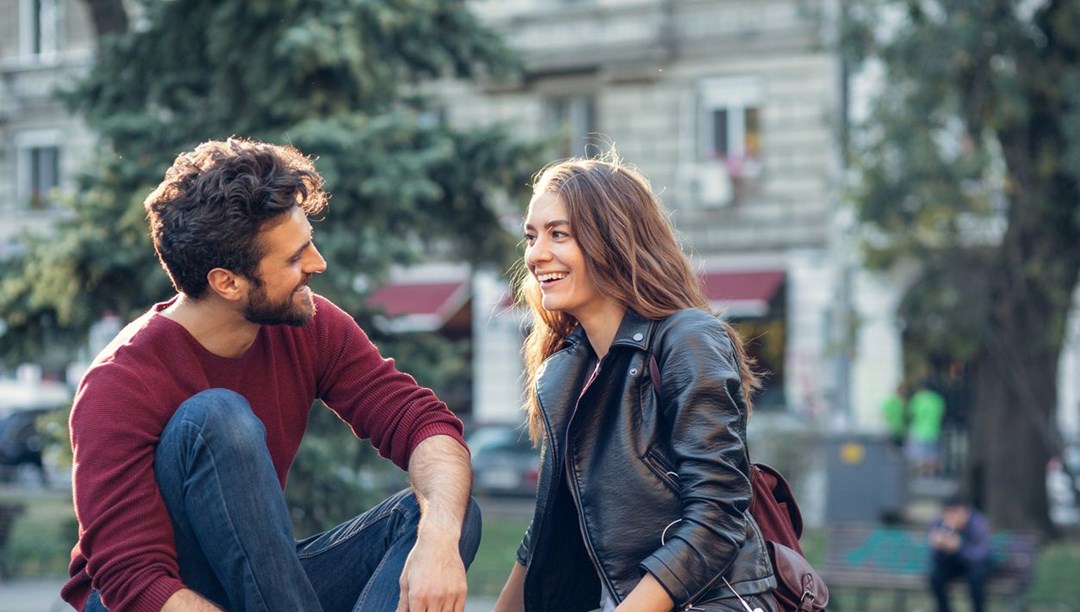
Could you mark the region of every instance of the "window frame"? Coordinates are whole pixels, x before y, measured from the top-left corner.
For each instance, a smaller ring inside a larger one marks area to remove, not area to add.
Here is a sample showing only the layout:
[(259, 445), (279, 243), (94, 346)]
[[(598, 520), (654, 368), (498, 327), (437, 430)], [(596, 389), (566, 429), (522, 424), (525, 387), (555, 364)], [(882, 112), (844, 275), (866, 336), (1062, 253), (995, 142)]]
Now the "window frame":
[[(61, 133), (56, 130), (32, 130), (17, 134), (14, 142), (16, 153), (16, 209), (23, 211), (49, 211), (58, 208), (57, 199), (52, 195), (63, 186), (63, 160), (64, 150)], [(40, 168), (35, 167), (34, 154), (46, 150), (55, 150), (52, 166), (52, 183), (43, 190), (39, 183), (42, 173)]]
[(597, 144), (596, 138), (598, 117), (596, 95), (592, 92), (574, 92), (572, 93), (550, 94), (543, 97), (544, 120), (547, 127), (554, 131), (563, 131), (569, 129), (569, 140), (560, 146), (560, 155), (564, 157), (589, 155), (588, 149)]
[[(755, 176), (760, 173), (763, 154), (763, 130), (762, 119), (764, 103), (764, 86), (761, 77), (750, 75), (711, 77), (701, 79), (698, 84), (698, 121), (696, 158), (702, 161), (715, 160), (723, 162), (733, 176)], [(723, 126), (716, 125), (719, 116), (724, 122)], [(719, 138), (726, 139), (722, 144), (717, 142)]]
[(54, 58), (59, 54), (62, 35), (62, 0), (19, 0), (19, 51), (22, 56), (46, 59)]

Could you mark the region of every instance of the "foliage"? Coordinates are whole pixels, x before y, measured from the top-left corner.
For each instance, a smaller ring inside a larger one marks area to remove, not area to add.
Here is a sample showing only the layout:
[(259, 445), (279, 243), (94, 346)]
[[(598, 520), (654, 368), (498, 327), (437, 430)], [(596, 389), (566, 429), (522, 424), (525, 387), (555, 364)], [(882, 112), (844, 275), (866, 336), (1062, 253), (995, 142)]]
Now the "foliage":
[[(292, 145), (315, 158), (332, 198), (324, 220), (315, 223), (317, 244), (328, 263), (328, 271), (313, 280), (313, 287), (353, 314), (373, 334), (364, 290), (377, 288), (390, 266), (433, 257), (506, 267), (514, 239), (499, 223), (507, 190), (523, 189), (539, 162), (539, 145), (513, 140), (502, 126), (456, 131), (439, 120), (439, 108), (417, 93), (420, 81), (444, 76), (489, 80), (512, 75), (519, 67), (516, 58), (494, 33), (481, 26), (461, 0), (215, 0), (137, 1), (130, 20), (116, 1), (85, 0), (101, 33), (98, 57), (87, 77), (62, 95), (103, 141), (96, 161), (80, 179), (66, 217), (49, 236), (26, 237), (24, 255), (0, 261), (0, 353), (9, 363), (49, 358), (46, 367), (58, 371), (85, 340), (88, 327), (109, 310), (128, 320), (173, 293), (148, 240), (142, 202), (177, 154), (203, 141), (236, 135)], [(404, 483), (403, 475), (365, 443), (357, 442), (327, 409), (317, 408), (291, 474), (287, 493), (299, 533), (320, 531), (370, 505), (391, 482)], [(386, 355), (401, 355), (399, 366), (450, 398), (469, 376), (469, 344), (430, 336), (377, 339)]]
[[(843, 48), (852, 64), (880, 69), (882, 78), (865, 121), (855, 128), (851, 162), (856, 171), (851, 193), (859, 218), (868, 266), (883, 268), (914, 261), (922, 267), (921, 278), (910, 288), (900, 308), (909, 348), (925, 359), (974, 363), (977, 402), (973, 444), (979, 472), (971, 477), (972, 494), (986, 498), (993, 519), (1004, 525), (1047, 527), (1045, 490), (1040, 491), (1046, 461), (1057, 441), (1047, 427), (1056, 404), (1056, 370), (1080, 262), (1080, 4), (1063, 0), (861, 0), (847, 4)], [(996, 489), (1004, 482), (1019, 482), (1026, 488), (1006, 493)]]
[(420, 80), (446, 75), (489, 80), (513, 74), (519, 64), (499, 39), (477, 22), (462, 0), (396, 0), (240, 1), (183, 0), (172, 2), (140, 2), (130, 31), (100, 40), (101, 52), (88, 76), (64, 95), (69, 103), (103, 139), (98, 161), (81, 179), (67, 218), (50, 237), (28, 238), (24, 256), (0, 261), (0, 316), (7, 326), (0, 338), (0, 351), (10, 363), (35, 358), (49, 345), (77, 346), (89, 325), (108, 309), (128, 318), (172, 292), (157, 265), (147, 236), (141, 201), (157, 183), (176, 154), (206, 140), (236, 135), (293, 144), (315, 158), (333, 198), (324, 222), (316, 224), (318, 242), (330, 270), (313, 282), (316, 289), (361, 317), (365, 296), (356, 290), (358, 272), (370, 277), (374, 289), (392, 263), (406, 263), (428, 256), (502, 265), (511, 254), (512, 237), (499, 225), (499, 192), (522, 188), (539, 162), (537, 145), (511, 139), (501, 126), (460, 132), (442, 123), (428, 100), (414, 93)]

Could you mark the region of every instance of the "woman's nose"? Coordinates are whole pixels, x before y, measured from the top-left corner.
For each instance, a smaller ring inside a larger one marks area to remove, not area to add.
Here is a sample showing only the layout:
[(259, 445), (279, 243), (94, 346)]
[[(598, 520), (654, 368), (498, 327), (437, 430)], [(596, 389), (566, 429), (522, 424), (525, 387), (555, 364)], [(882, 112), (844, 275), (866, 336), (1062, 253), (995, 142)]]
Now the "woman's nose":
[(537, 262), (544, 261), (550, 258), (550, 252), (546, 244), (542, 239), (539, 238), (534, 241), (532, 245), (527, 246), (525, 252), (525, 260), (527, 264), (533, 264)]

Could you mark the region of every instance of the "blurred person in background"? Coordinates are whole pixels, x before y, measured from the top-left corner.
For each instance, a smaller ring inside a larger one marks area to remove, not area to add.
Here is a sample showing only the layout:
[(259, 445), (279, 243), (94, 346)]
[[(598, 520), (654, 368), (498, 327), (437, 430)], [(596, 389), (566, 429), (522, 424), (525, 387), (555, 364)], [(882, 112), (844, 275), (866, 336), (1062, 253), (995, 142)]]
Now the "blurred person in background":
[(929, 584), (939, 612), (949, 612), (948, 584), (953, 580), (962, 579), (967, 583), (973, 612), (983, 612), (985, 608), (985, 584), (993, 569), (993, 563), (989, 524), (984, 515), (960, 498), (951, 498), (945, 502), (939, 517), (932, 524), (929, 531), (930, 555)]
[(902, 453), (907, 436), (908, 422), (907, 404), (909, 393), (907, 385), (902, 381), (894, 393), (888, 397), (882, 404), (882, 412), (890, 442), (897, 451)]
[[(460, 420), (432, 393), (386, 360), (349, 315), (308, 288), (309, 279), (327, 266), (315, 245), (308, 216), (322, 212), (328, 200), (312, 161), (293, 148), (237, 139), (208, 142), (179, 156), (145, 203), (155, 250), (178, 293), (131, 323), (100, 353), (80, 383), (70, 418), (74, 463), (74, 499), (80, 532), (62, 595), (76, 610), (376, 610), (464, 610), (466, 569), (479, 543), (479, 513), (469, 498), (471, 472)], [(408, 474), (413, 486), (338, 527), (298, 542), (294, 538), (283, 489), (316, 397)]]
[(751, 395), (760, 385), (735, 331), (711, 311), (700, 280), (680, 248), (663, 207), (644, 176), (610, 153), (598, 159), (574, 159), (545, 168), (536, 181), (524, 226), (525, 252), (518, 280), (518, 297), (531, 308), (533, 326), (524, 348), (530, 433), (542, 447), (537, 506), (497, 605), (495, 611), (682, 610), (773, 611), (775, 581), (763, 539), (748, 510), (751, 492), (745, 434)]
[(941, 466), (940, 451), (940, 439), (944, 414), (946, 408), (944, 398), (934, 390), (924, 385), (912, 393), (907, 405), (907, 410), (910, 420), (908, 435), (908, 448), (909, 460), (918, 474), (926, 476), (939, 475)]

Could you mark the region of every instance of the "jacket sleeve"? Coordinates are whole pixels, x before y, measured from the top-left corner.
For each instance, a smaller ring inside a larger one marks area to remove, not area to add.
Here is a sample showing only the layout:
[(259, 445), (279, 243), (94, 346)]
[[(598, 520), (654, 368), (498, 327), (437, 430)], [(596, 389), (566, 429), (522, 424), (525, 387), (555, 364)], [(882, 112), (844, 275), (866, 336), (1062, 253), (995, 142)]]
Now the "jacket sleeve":
[(745, 541), (751, 489), (745, 445), (746, 412), (733, 346), (721, 322), (704, 311), (685, 311), (672, 316), (656, 333), (653, 349), (662, 377), (660, 407), (662, 416), (670, 425), (672, 454), (679, 477), (679, 491), (683, 506), (682, 519), (670, 526), (660, 548), (643, 560), (641, 566), (660, 582), (679, 606), (691, 600), (726, 573)]
[(527, 567), (531, 557), (532, 531), (532, 524), (530, 524), (523, 537), (516, 554), (516, 561), (521, 565)]

